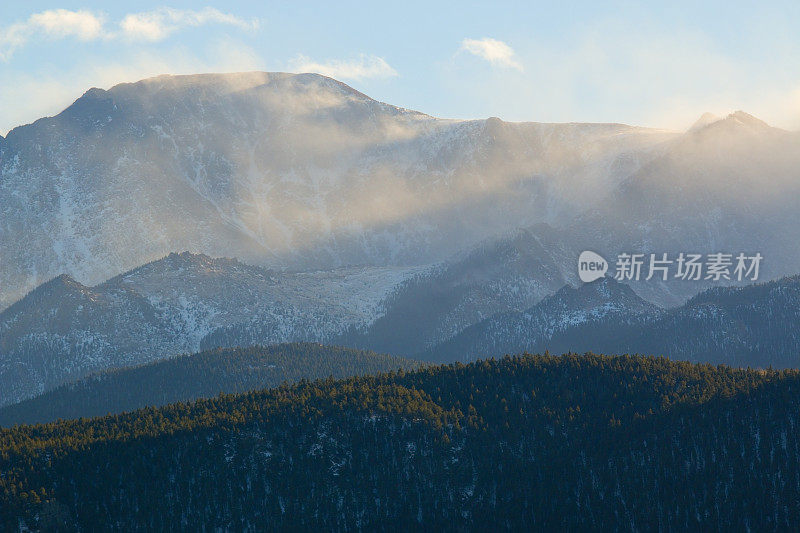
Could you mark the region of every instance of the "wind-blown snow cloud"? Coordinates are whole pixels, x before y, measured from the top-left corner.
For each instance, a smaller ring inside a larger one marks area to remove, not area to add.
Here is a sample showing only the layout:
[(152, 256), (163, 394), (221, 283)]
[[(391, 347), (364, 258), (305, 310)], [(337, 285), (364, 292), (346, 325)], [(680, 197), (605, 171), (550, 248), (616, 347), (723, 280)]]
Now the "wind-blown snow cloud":
[(502, 67), (515, 69), (519, 71), (523, 71), (523, 67), (515, 58), (514, 50), (506, 43), (498, 40), (486, 37), (481, 39), (473, 39), (465, 38), (462, 42), (460, 49), (483, 59), (494, 65)]
[(377, 78), (386, 78), (398, 76), (397, 71), (388, 64), (383, 58), (372, 55), (361, 54), (357, 59), (347, 60), (331, 60), (321, 63), (301, 55), (290, 61), (290, 69), (295, 72), (313, 72), (339, 79), (359, 80)]
[(197, 27), (209, 24), (229, 25), (242, 29), (249, 30), (258, 28), (258, 20), (246, 20), (230, 14), (222, 12), (214, 8), (207, 7), (199, 11), (167, 8), (161, 8), (151, 11), (129, 14), (124, 17), (120, 23), (120, 29), (125, 37), (136, 40), (157, 41), (162, 40), (178, 30), (187, 27)]
[(258, 19), (246, 20), (231, 14), (208, 7), (200, 10), (186, 10), (167, 8), (125, 15), (115, 28), (109, 29), (104, 14), (85, 10), (74, 11), (63, 9), (48, 10), (31, 15), (28, 19), (0, 29), (0, 61), (8, 61), (15, 52), (29, 42), (39, 39), (58, 39), (73, 38), (83, 41), (124, 38), (133, 41), (160, 41), (180, 29), (214, 24), (232, 26), (249, 31), (258, 28), (259, 23)]

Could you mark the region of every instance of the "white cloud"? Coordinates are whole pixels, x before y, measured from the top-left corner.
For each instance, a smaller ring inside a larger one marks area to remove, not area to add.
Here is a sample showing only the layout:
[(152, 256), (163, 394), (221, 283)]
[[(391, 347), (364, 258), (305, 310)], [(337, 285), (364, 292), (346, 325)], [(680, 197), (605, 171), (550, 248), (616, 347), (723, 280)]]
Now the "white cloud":
[(170, 8), (161, 8), (151, 11), (127, 14), (119, 24), (122, 34), (127, 38), (135, 40), (157, 41), (162, 40), (179, 29), (186, 27), (196, 27), (211, 24), (229, 25), (248, 30), (257, 29), (259, 20), (254, 19), (249, 21), (210, 7), (199, 10), (182, 10)]
[(619, 122), (684, 131), (706, 111), (722, 115), (741, 109), (775, 126), (793, 130), (800, 129), (800, 69), (790, 67), (797, 54), (796, 44), (780, 46), (780, 39), (773, 47), (776, 51), (772, 57), (745, 58), (730, 54), (719, 48), (712, 37), (697, 29), (666, 32), (646, 25), (634, 30), (613, 19), (594, 22), (566, 44), (539, 40), (529, 41), (516, 52), (524, 61), (524, 73), (517, 76), (483, 76), (477, 84), (474, 72), (454, 64), (449, 67), (447, 83), (451, 96), (447, 101), (446, 115), (465, 116), (457, 110), (461, 106), (472, 110), (468, 116), (499, 116), (506, 120), (532, 120), (548, 122)]
[(519, 71), (523, 71), (523, 67), (515, 58), (514, 50), (507, 44), (498, 40), (486, 37), (481, 39), (473, 39), (465, 38), (462, 42), (461, 49), (481, 58), (495, 65), (502, 67), (515, 69)]
[(27, 23), (35, 28), (41, 28), (48, 36), (56, 38), (75, 37), (81, 40), (91, 40), (102, 36), (104, 21), (102, 15), (97, 15), (87, 11), (71, 11), (63, 9), (55, 9), (31, 15)]
[(44, 11), (32, 15), (25, 21), (15, 23), (5, 28), (0, 28), (0, 60), (8, 60), (19, 47), (23, 46), (30, 40), (37, 37), (42, 37), (54, 39), (72, 37), (85, 41), (97, 39), (104, 35), (104, 17), (100, 14), (93, 13), (85, 10), (73, 11), (62, 9)]
[(388, 64), (383, 58), (372, 55), (360, 54), (357, 59), (347, 60), (330, 60), (322, 63), (316, 62), (305, 56), (301, 55), (290, 61), (290, 70), (297, 72), (313, 72), (339, 79), (360, 80), (374, 78), (387, 78), (397, 76), (397, 71)]
[(8, 61), (15, 51), (29, 42), (42, 38), (56, 39), (73, 38), (84, 41), (124, 38), (128, 40), (160, 41), (182, 28), (203, 26), (212, 24), (233, 26), (241, 29), (250, 30), (256, 29), (259, 24), (257, 19), (247, 20), (209, 7), (199, 10), (181, 10), (169, 8), (160, 8), (152, 11), (128, 14), (123, 17), (116, 30), (108, 30), (104, 14), (85, 10), (72, 11), (64, 9), (49, 10), (31, 15), (28, 19), (0, 29), (0, 61)]

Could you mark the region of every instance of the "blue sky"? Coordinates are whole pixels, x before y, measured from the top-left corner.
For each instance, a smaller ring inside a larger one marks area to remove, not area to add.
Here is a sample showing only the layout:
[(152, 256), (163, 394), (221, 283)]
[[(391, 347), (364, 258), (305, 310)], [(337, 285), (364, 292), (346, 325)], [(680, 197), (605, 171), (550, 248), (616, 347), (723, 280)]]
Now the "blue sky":
[(251, 70), (288, 71), (317, 71), (334, 76), (377, 99), (444, 118), (469, 118), (497, 116), (505, 120), (615, 122), (684, 130), (704, 111), (722, 114), (741, 108), (777, 126), (800, 131), (800, 1), (763, 2), (574, 2), (567, 4), (527, 2), (337, 2), (279, 3), (230, 1), (204, 4), (193, 2), (4, 2), (0, 9), (0, 132), (61, 110), (91, 86), (102, 87), (164, 73), (217, 72)]

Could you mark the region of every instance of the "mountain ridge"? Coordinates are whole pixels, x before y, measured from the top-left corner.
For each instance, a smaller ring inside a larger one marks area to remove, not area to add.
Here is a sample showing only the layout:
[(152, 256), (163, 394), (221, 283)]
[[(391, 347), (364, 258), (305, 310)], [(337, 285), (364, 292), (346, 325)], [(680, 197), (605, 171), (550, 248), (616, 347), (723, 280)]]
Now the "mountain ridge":
[(49, 423), (59, 419), (89, 418), (127, 412), (146, 407), (156, 407), (168, 404), (274, 387), (304, 379), (309, 380), (346, 377), (418, 368), (422, 363), (398, 357), (313, 343), (295, 343), (260, 347), (218, 349), (191, 354), (183, 354), (138, 366), (106, 370), (60, 386), (30, 399), (0, 408), (0, 426), (7, 427), (17, 424)]
[(354, 324), (364, 326), (380, 315), (386, 297), (420, 269), (389, 267), (366, 267), (314, 272), (279, 272), (245, 264), (235, 259), (217, 259), (185, 252), (174, 253), (91, 287), (81, 284), (65, 274), (52, 279), (0, 313), (0, 405), (12, 403), (96, 371), (136, 365), (205, 348), (204, 339), (219, 328), (239, 324), (251, 331), (258, 325), (263, 334), (253, 342), (236, 342), (233, 346), (301, 341), (321, 341), (332, 337)]
[[(454, 354), (469, 354), (472, 358), (524, 351), (582, 352), (588, 349), (598, 349), (608, 353), (638, 353), (668, 356), (672, 359), (736, 366), (758, 367), (795, 368), (800, 364), (800, 337), (793, 327), (800, 318), (800, 276), (795, 276), (750, 285), (708, 288), (677, 308), (660, 309), (639, 298), (630, 288), (610, 278), (604, 278), (578, 288), (567, 287), (528, 310), (497, 315), (471, 326), (452, 338), (420, 354), (420, 358), (438, 361), (450, 361)], [(628, 292), (628, 305), (619, 305), (619, 297), (591, 299), (598, 282)], [(553, 301), (561, 304), (553, 308)], [(565, 295), (574, 297), (572, 302)]]

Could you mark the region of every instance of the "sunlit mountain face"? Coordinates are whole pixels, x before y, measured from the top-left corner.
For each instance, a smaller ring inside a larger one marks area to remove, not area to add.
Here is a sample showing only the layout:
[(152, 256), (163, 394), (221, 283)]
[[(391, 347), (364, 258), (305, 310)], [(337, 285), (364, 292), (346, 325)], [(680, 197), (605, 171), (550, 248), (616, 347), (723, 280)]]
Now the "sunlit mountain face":
[(61, 114), (12, 130), (0, 146), (0, 167), (2, 171), (0, 243), (4, 251), (0, 276), (0, 303), (6, 306), (36, 285), (64, 272), (89, 285), (173, 252), (183, 250), (233, 257), (276, 268), (316, 269), (350, 265), (417, 265), (435, 262), (487, 238), (539, 222), (562, 226), (662, 153), (678, 134), (619, 125), (507, 123), (497, 119), (462, 121), (440, 119), (378, 102), (333, 79), (311, 74), (251, 73), (228, 75), (162, 76), (105, 90), (91, 89)]
[[(791, 274), (798, 258), (795, 241), (800, 136), (767, 125), (741, 111), (720, 119), (706, 116), (688, 132), (680, 133), (611, 124), (562, 124), (508, 123), (496, 118), (470, 121), (443, 120), (378, 102), (333, 79), (311, 74), (250, 73), (221, 75), (163, 76), (104, 90), (91, 89), (61, 114), (12, 130), (0, 145), (0, 246), (0, 305), (6, 306), (43, 281), (63, 273), (91, 285), (169, 253), (182, 250), (234, 257), (268, 267), (312, 270), (354, 265), (401, 266), (430, 264), (515, 229), (545, 223), (563, 232), (558, 238), (571, 253), (588, 246), (612, 254), (624, 250), (668, 252), (684, 247), (713, 251), (763, 250), (767, 275)], [(692, 294), (695, 288), (650, 286), (641, 288), (655, 302), (674, 305)]]

